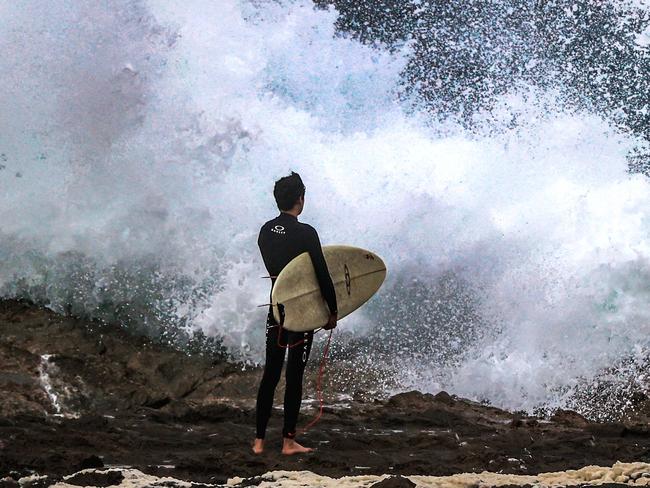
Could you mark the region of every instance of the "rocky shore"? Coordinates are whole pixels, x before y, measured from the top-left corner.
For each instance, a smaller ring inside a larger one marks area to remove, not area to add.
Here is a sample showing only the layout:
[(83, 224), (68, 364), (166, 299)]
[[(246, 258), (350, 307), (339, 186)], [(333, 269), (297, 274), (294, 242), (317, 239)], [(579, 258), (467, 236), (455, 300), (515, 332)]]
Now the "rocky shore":
[[(257, 457), (251, 453), (249, 444), (253, 433), (255, 387), (261, 371), (232, 364), (218, 357), (190, 356), (171, 348), (128, 335), (118, 328), (60, 316), (45, 309), (17, 301), (2, 301), (0, 309), (0, 486), (35, 486), (173, 486), (185, 480), (185, 486), (230, 484), (234, 486), (294, 486), (291, 476), (276, 473), (305, 471), (336, 480), (340, 486), (414, 486), (448, 486), (426, 482), (416, 476), (439, 476), (487, 472), (529, 476), (518, 481), (506, 477), (503, 482), (487, 477), (480, 484), (475, 480), (467, 486), (537, 483), (530, 475), (582, 468), (589, 465), (612, 466), (618, 461), (628, 463), (650, 459), (650, 434), (645, 399), (641, 397), (635, 416), (616, 422), (594, 423), (571, 411), (557, 411), (549, 418), (537, 418), (482, 405), (441, 392), (436, 395), (409, 392), (378, 400), (353, 400), (327, 408), (319, 424), (302, 436), (304, 443), (317, 448), (314, 454), (289, 458), (279, 455), (281, 411), (271, 420), (267, 452)], [(645, 484), (647, 468), (637, 466), (627, 474), (596, 478), (602, 482)], [(141, 474), (144, 485), (126, 479), (136, 471)], [(305, 404), (305, 416), (314, 415), (315, 404)], [(357, 485), (345, 484), (341, 479), (350, 475)], [(82, 471), (87, 478), (65, 478)], [(572, 485), (590, 481), (576, 478)]]

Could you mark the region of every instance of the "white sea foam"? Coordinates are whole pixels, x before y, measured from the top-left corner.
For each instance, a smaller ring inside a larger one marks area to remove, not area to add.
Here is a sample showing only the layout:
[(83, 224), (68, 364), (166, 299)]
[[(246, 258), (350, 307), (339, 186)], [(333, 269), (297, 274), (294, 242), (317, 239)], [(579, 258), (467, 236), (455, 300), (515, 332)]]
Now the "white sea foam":
[[(518, 486), (531, 485), (543, 487), (557, 486), (592, 485), (596, 486), (603, 483), (624, 483), (630, 486), (648, 486), (650, 482), (650, 465), (646, 463), (617, 463), (610, 467), (589, 466), (579, 469), (545, 473), (534, 475), (518, 475), (495, 473), (485, 471), (481, 473), (463, 473), (450, 476), (405, 476), (411, 481), (421, 488), (460, 488), (476, 486)], [(359, 475), (334, 478), (306, 471), (272, 471), (262, 475), (257, 486), (269, 488), (294, 488), (306, 486), (359, 488), (372, 486), (382, 480), (387, 479), (388, 475)], [(165, 483), (169, 487), (190, 487), (192, 483), (168, 477), (158, 477), (145, 474), (136, 469), (123, 468), (119, 470), (124, 478), (117, 487), (136, 488)], [(77, 485), (66, 482), (78, 474), (92, 474), (108, 473), (115, 470), (99, 470), (89, 469), (64, 478), (53, 486), (57, 488), (69, 488)], [(225, 486), (239, 486), (245, 479), (236, 477), (230, 479)], [(367, 467), (357, 466), (356, 470), (363, 471)]]
[[(50, 354), (43, 354), (41, 358), (38, 370), (39, 377), (39, 381), (43, 390), (47, 395), (51, 403), (52, 408), (54, 411), (54, 416), (69, 418), (78, 418), (79, 414), (71, 410), (65, 403), (69, 398), (71, 393), (69, 385), (56, 380), (56, 377), (60, 372), (54, 361), (52, 360), (54, 356)], [(77, 377), (78, 387), (83, 385), (79, 377)]]
[[(125, 308), (147, 328), (155, 319), (219, 337), (235, 356), (255, 362), (262, 358), (264, 309), (256, 306), (268, 301), (268, 285), (255, 242), (260, 223), (276, 214), (271, 194), (272, 182), (293, 168), (307, 183), (307, 207), (302, 219), (318, 227), (323, 243), (345, 243), (371, 248), (386, 259), (390, 278), (372, 304), (343, 323), (358, 335), (381, 329), (373, 341), (392, 342), (398, 330), (411, 332), (391, 353), (399, 358), (402, 386), (434, 391), (441, 388), (515, 409), (566, 403), (577, 383), (646, 350), (649, 334), (650, 187), (645, 177), (626, 173), (625, 153), (637, 143), (591, 113), (568, 113), (555, 106), (555, 95), (522, 87), (501, 99), (496, 118), (505, 122), (517, 114), (518, 126), (495, 134), (471, 133), (451, 125), (431, 125), (426, 113), (407, 111), (396, 95), (409, 51), (367, 47), (335, 32), (336, 11), (317, 11), (306, 1), (254, 6), (229, 0), (184, 3), (113, 1), (98, 5), (28, 0), (10, 14), (0, 31), (0, 102), (10, 116), (0, 119), (0, 258), (0, 287), (6, 296), (28, 294), (62, 311), (109, 315)], [(441, 317), (421, 305), (440, 301), (432, 292), (443, 277), (451, 276), (473, 297), (471, 309), (481, 329), (468, 340), (463, 333), (430, 345), (431, 351), (457, 345), (446, 363), (410, 354), (430, 329), (452, 320), (463, 323), (465, 302)], [(414, 295), (408, 286), (416, 277), (421, 289)]]
[(42, 355), (39, 367), (39, 380), (44, 390), (51, 402), (56, 414), (61, 414), (62, 410), (62, 406), (59, 399), (59, 396), (52, 384), (50, 376), (50, 371), (51, 367), (50, 362), (51, 355)]

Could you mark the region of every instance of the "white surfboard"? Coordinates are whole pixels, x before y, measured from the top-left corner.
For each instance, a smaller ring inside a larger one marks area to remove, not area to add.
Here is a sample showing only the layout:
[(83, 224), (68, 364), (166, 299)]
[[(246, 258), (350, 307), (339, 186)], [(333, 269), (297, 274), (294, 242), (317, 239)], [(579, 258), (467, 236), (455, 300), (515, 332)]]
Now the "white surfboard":
[[(308, 253), (303, 253), (292, 260), (281, 272), (277, 278), (271, 295), (273, 314), (277, 322), (280, 323), (280, 304), (284, 310), (284, 318), (283, 327), (288, 330), (298, 332), (313, 330), (326, 325), (329, 317), (329, 309), (322, 296), (311, 259)], [(386, 267), (382, 259), (374, 253), (357, 247), (336, 245), (323, 247), (323, 253), (336, 291), (339, 319), (345, 317), (365, 303), (379, 290), (386, 276)]]

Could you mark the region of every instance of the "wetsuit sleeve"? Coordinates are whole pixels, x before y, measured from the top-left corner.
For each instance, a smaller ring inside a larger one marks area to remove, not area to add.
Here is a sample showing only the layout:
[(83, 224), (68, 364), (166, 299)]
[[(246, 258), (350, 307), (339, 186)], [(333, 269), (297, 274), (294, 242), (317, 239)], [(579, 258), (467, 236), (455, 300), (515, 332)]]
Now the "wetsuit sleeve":
[[(270, 272), (271, 267), (268, 250), (268, 245), (264, 226), (261, 228), (258, 238), (258, 245), (264, 263), (268, 273), (272, 275), (271, 270)], [(273, 317), (271, 301), (272, 303), (272, 292), (273, 286), (275, 282), (275, 278), (271, 278), (271, 287), (269, 293), (269, 299), (268, 320), (273, 322), (270, 323), (275, 323), (275, 319)]]
[(269, 263), (266, 262), (266, 255), (265, 251), (266, 245), (264, 237), (264, 227), (262, 227), (258, 236), (257, 237), (257, 245), (260, 249), (260, 253), (262, 256), (262, 261), (264, 261), (264, 266), (266, 266), (266, 270), (268, 271), (269, 267)]
[(309, 227), (307, 234), (307, 250), (311, 258), (322, 294), (328, 305), (330, 313), (338, 313), (336, 294), (334, 287), (323, 253), (319, 238), (315, 229)]
[(267, 240), (265, 234), (265, 230), (266, 229), (262, 228), (259, 234), (257, 243), (263, 260), (267, 270), (271, 275), (269, 258), (268, 256), (269, 254), (267, 250), (268, 248)]

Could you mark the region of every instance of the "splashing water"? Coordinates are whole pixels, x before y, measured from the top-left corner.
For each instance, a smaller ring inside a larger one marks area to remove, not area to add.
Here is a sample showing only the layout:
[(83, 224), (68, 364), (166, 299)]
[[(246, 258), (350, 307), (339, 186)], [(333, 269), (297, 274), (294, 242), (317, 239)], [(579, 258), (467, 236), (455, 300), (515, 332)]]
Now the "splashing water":
[(268, 4), (196, 1), (182, 7), (167, 2), (114, 0), (97, 5), (29, 0), (13, 11), (0, 32), (0, 100), (5, 114), (0, 121), (0, 290), (3, 296), (26, 296), (60, 311), (115, 321), (169, 340), (197, 332), (218, 338), (235, 358), (254, 362), (262, 359), (264, 310), (255, 307), (267, 300), (268, 290), (256, 245), (258, 227), (276, 213), (271, 193), (273, 181), (291, 170), (300, 172), (307, 185), (307, 207), (301, 219), (315, 225), (324, 243), (345, 243), (373, 249), (385, 258), (390, 270), (386, 285), (367, 307), (343, 322), (343, 350), (360, 355), (371, 345), (376, 354), (365, 361), (389, 364), (399, 388), (440, 389), (514, 409), (573, 404), (581, 384), (593, 384), (605, 371), (613, 374), (615, 384), (643, 383), (639, 371), (650, 337), (650, 185), (646, 177), (627, 173), (626, 154), (640, 143), (601, 116), (584, 110), (565, 110), (557, 91), (513, 82), (513, 90), (498, 95), (488, 120), (500, 122), (500, 131), (464, 129), (416, 104), (405, 91), (402, 74), (411, 56), (409, 41), (389, 47), (363, 44), (335, 30), (338, 12), (301, 1)]

